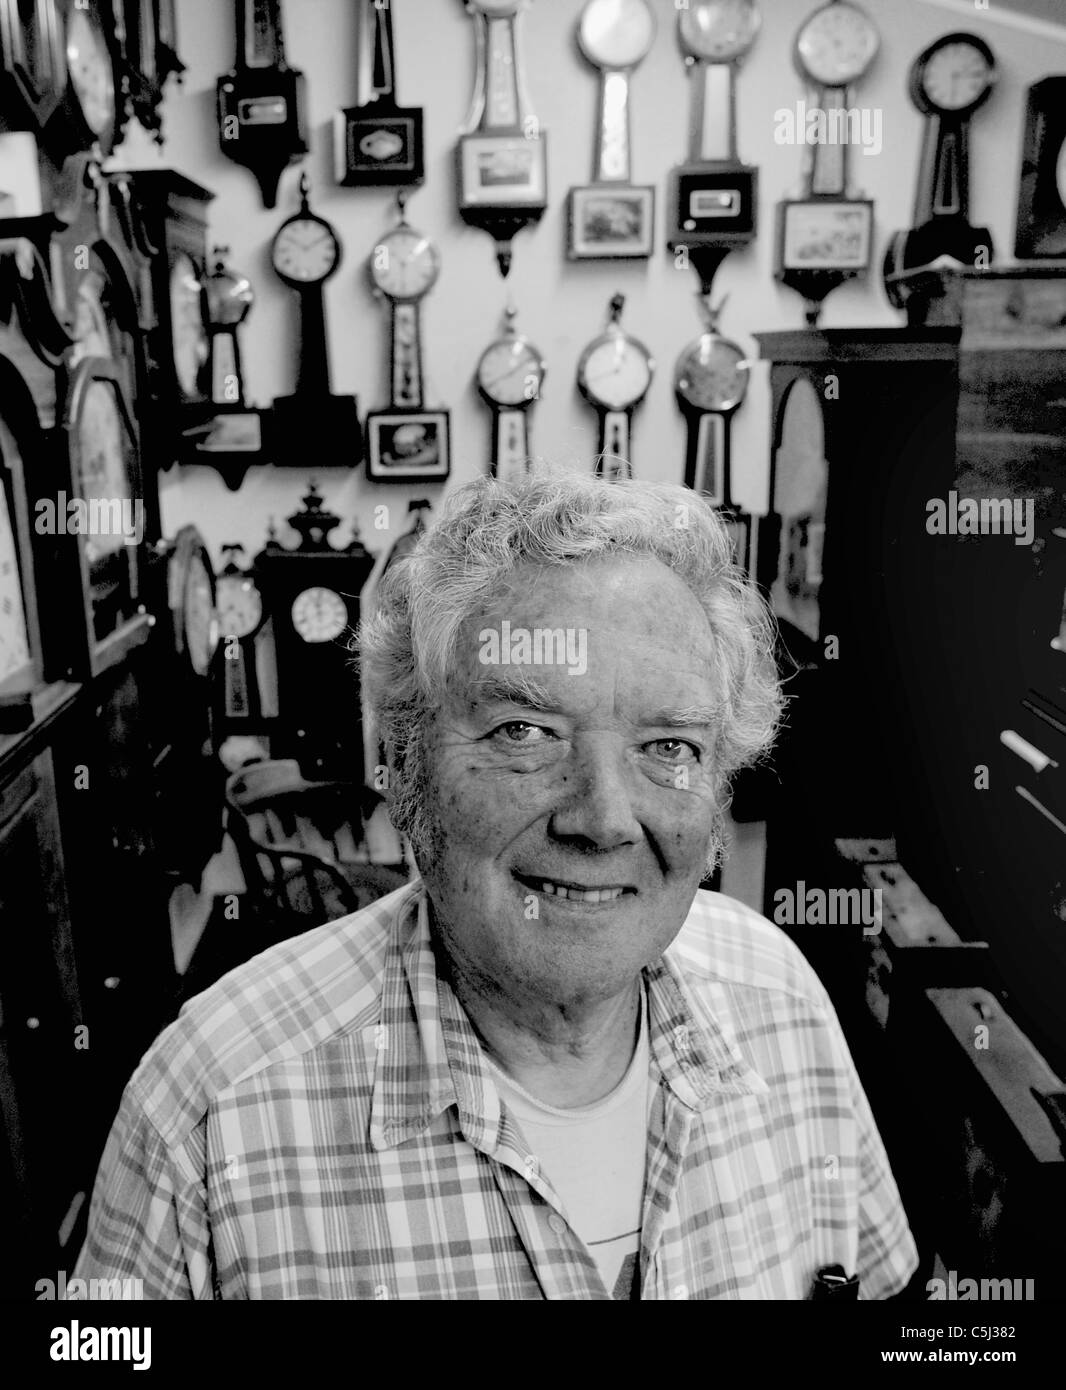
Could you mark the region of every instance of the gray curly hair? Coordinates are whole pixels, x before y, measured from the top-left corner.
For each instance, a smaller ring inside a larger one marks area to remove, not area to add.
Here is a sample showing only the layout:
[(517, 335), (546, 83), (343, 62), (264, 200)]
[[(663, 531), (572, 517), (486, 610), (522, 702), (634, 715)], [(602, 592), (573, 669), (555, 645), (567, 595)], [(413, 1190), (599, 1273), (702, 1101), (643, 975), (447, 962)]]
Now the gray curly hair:
[(630, 481), (612, 482), (584, 474), (543, 470), (512, 485), (484, 478), (453, 490), (415, 550), (389, 568), (378, 590), (376, 611), (362, 623), (355, 642), (371, 719), (384, 746), (388, 770), (387, 799), (395, 827), (409, 838), (418, 865), (433, 861), (438, 830), (429, 801), (432, 781), (426, 758), (426, 735), (430, 722), (451, 693), (457, 640), (463, 624), (483, 610), (513, 570), (522, 565), (560, 565), (628, 554), (658, 558), (686, 583), (704, 609), (714, 636), (721, 714), (712, 773), (717, 816), (707, 870), (718, 864), (731, 776), (766, 753), (778, 728), (783, 702), (773, 654), (776, 625), (759, 592), (733, 563), (730, 536), (714, 509), (697, 494), (681, 486)]

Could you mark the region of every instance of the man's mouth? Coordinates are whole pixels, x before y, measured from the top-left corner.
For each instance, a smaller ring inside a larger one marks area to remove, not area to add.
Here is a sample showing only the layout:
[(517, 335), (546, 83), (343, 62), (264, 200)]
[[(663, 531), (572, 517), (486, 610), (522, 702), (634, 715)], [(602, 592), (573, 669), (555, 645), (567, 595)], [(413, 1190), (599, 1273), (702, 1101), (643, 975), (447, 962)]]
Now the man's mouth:
[(632, 886), (621, 884), (595, 885), (580, 884), (567, 880), (563, 881), (516, 873), (515, 877), (526, 886), (544, 895), (582, 903), (595, 904), (614, 901), (632, 893), (636, 891)]

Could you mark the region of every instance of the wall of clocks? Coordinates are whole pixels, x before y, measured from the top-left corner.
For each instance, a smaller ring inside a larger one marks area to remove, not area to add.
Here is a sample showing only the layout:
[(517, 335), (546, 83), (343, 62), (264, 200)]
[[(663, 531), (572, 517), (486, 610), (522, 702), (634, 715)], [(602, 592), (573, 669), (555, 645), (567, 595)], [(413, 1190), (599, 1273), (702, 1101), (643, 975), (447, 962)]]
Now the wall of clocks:
[[(520, 57), (530, 106), (549, 138), (547, 212), (515, 237), (511, 275), (501, 282), (491, 237), (465, 224), (458, 213), (454, 143), (467, 115), (476, 71), (468, 16), (462, 4), (395, 0), (391, 9), (397, 60), (397, 100), (424, 111), (425, 180), (410, 196), (406, 217), (440, 249), (440, 276), (420, 307), (424, 400), (450, 410), (451, 480), (473, 477), (489, 467), (494, 429), (475, 377), (481, 354), (501, 333), (506, 308), (514, 303), (517, 329), (547, 366), (542, 390), (528, 421), (535, 455), (589, 468), (598, 446), (600, 423), (577, 384), (580, 356), (602, 326), (612, 294), (625, 295), (624, 325), (661, 366), (632, 422), (632, 453), (638, 477), (680, 479), (689, 431), (672, 389), (670, 366), (699, 328), (693, 272), (679, 270), (666, 248), (667, 176), (688, 150), (691, 92), (678, 41), (673, 0), (650, 0), (657, 26), (652, 44), (628, 75), (630, 179), (658, 191), (651, 256), (617, 261), (570, 260), (570, 189), (591, 187), (602, 74), (583, 55), (577, 37), (585, 0), (529, 0), (520, 21)], [(330, 116), (358, 99), (356, 52), (359, 7), (344, 0), (316, 0), (316, 24), (297, 24), (293, 3), (283, 4), (287, 63), (305, 74), (310, 153), (281, 176), (276, 211), (265, 210), (255, 178), (222, 155), (209, 97), (234, 52), (234, 7), (205, 0), (179, 0), (185, 87), (172, 87), (163, 107), (167, 160), (211, 190), (210, 237), (252, 281), (257, 305), (242, 335), (242, 372), (250, 405), (262, 405), (291, 392), (297, 364), (291, 295), (269, 266), (269, 246), (280, 223), (299, 209), (299, 172), (311, 177), (313, 209), (335, 229), (346, 254), (325, 289), (333, 392), (357, 396), (363, 413), (392, 399), (387, 318), (364, 268), (367, 251), (395, 221), (394, 188), (339, 185)], [(990, 44), (1003, 76), (988, 104), (974, 118), (971, 143), (971, 221), (991, 230), (1001, 259), (1012, 251), (1028, 88), (1050, 72), (1066, 72), (1066, 35), (1029, 33), (977, 11), (963, 23), (956, 12), (914, 0), (857, 0), (881, 34), (881, 50), (848, 97), (880, 120), (880, 145), (851, 152), (851, 182), (875, 205), (871, 273), (838, 289), (826, 300), (820, 326), (900, 326), (876, 271), (891, 233), (911, 222), (924, 122), (908, 94), (908, 72), (917, 55), (946, 33), (965, 27)], [(795, 64), (795, 38), (817, 1), (782, 8), (765, 0), (761, 26), (736, 80), (739, 153), (760, 172), (759, 236), (753, 247), (732, 252), (718, 273), (714, 297), (729, 296), (720, 331), (756, 359), (753, 331), (800, 326), (803, 301), (775, 279), (777, 203), (804, 198), (804, 149), (781, 138), (785, 118), (809, 92)], [(163, 506), (169, 532), (188, 520), (200, 525), (216, 560), (223, 542), (241, 542), (252, 555), (261, 547), (266, 521), (293, 511), (308, 475), (253, 466), (237, 493), (207, 469), (187, 469), (164, 479)], [(737, 507), (758, 514), (766, 505), (770, 424), (766, 371), (755, 362), (744, 404), (732, 421), (732, 491)], [(384, 501), (401, 529), (407, 502), (426, 486), (415, 478), (384, 495), (363, 466), (323, 470), (319, 481), (334, 510), (357, 519), (373, 550), (374, 506)]]

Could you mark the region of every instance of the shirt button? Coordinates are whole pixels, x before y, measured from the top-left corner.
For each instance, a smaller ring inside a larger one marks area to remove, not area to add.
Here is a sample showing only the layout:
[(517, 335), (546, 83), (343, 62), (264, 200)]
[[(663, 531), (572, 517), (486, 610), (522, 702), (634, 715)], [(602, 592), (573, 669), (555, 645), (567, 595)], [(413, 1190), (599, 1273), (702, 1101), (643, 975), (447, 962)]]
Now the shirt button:
[(564, 1218), (556, 1213), (552, 1213), (548, 1219), (548, 1224), (550, 1228), (555, 1234), (560, 1235), (566, 1230), (566, 1222)]

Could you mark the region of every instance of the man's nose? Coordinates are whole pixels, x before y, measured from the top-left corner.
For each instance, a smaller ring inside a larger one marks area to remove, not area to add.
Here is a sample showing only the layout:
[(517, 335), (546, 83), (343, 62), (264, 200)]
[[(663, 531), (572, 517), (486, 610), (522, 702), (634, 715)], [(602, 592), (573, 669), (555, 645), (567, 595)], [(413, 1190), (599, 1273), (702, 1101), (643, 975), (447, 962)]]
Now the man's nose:
[(630, 770), (626, 768), (623, 752), (609, 736), (594, 736), (583, 741), (564, 768), (565, 784), (561, 785), (559, 806), (552, 816), (548, 827), (557, 839), (583, 842), (583, 847), (607, 849), (638, 842), (643, 832), (634, 810)]

